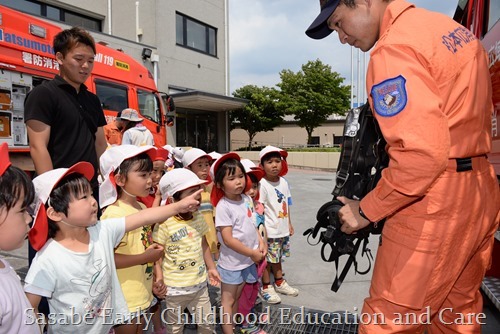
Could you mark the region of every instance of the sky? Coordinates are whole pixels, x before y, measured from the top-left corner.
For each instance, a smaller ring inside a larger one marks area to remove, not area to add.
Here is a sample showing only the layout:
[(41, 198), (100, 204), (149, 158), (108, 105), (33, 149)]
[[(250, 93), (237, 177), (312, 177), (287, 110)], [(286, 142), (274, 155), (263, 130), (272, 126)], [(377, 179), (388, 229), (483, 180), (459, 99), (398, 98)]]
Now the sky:
[[(322, 40), (313, 40), (305, 35), (305, 31), (319, 13), (319, 0), (228, 0), (229, 12), (229, 39), (230, 93), (232, 94), (236, 89), (245, 85), (252, 85), (273, 87), (280, 82), (279, 72), (285, 68), (296, 72), (300, 70), (302, 65), (314, 60), (319, 59), (324, 63), (329, 65), (345, 79), (344, 84), (351, 85), (351, 46), (340, 44), (338, 36), (334, 33)], [(413, 0), (416, 6), (443, 13), (452, 18), (459, 0)], [(367, 56), (360, 56), (361, 65)], [(358, 75), (354, 75), (355, 83)], [(362, 82), (360, 87), (365, 86)]]

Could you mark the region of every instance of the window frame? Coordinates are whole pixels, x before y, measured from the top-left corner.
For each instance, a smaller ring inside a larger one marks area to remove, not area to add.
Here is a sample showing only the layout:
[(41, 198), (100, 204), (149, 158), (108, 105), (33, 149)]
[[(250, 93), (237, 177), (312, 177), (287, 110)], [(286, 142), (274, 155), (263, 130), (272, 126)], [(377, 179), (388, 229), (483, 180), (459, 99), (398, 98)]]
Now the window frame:
[[(195, 19), (191, 17), (176, 11), (176, 45), (182, 47), (198, 52), (214, 57), (217, 57), (218, 51), (217, 45), (217, 41), (218, 29), (212, 26)], [(205, 29), (205, 39), (204, 43), (205, 49), (196, 48), (188, 45), (188, 31), (187, 27), (188, 21), (203, 26)], [(182, 20), (181, 21), (182, 37), (182, 41), (180, 42), (178, 36), (179, 33), (178, 28), (178, 19)], [(213, 53), (211, 45), (212, 47), (211, 41), (213, 44)], [(210, 40), (213, 35), (213, 41)]]

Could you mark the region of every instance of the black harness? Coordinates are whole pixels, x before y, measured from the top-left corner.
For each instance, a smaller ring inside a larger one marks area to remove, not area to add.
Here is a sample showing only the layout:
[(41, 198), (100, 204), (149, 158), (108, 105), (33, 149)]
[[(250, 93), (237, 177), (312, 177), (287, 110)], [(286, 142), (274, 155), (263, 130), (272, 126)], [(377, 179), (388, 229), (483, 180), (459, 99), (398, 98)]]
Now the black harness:
[[(372, 252), (368, 247), (369, 234), (380, 234), (383, 227), (384, 221), (374, 223), (354, 234), (348, 235), (340, 230), (341, 225), (337, 213), (343, 205), (336, 197), (343, 196), (351, 199), (360, 200), (370, 191), (374, 188), (381, 176), (381, 172), (388, 164), (388, 156), (385, 150), (386, 143), (367, 102), (364, 106), (350, 110), (345, 121), (343, 142), (336, 177), (336, 184), (332, 193), (333, 199), (322, 206), (317, 213), (317, 223), (314, 228), (310, 228), (304, 232), (310, 244), (315, 245), (322, 243), (321, 252), (321, 258), (326, 262), (335, 262), (336, 277), (330, 289), (337, 292), (351, 267), (354, 263), (355, 273), (363, 275), (370, 271), (373, 260)], [(367, 256), (368, 268), (364, 270), (359, 270), (356, 256), (361, 247), (361, 257)], [(345, 254), (349, 257), (339, 277), (339, 257)], [(319, 240), (313, 244), (310, 239), (317, 238), (319, 232)]]

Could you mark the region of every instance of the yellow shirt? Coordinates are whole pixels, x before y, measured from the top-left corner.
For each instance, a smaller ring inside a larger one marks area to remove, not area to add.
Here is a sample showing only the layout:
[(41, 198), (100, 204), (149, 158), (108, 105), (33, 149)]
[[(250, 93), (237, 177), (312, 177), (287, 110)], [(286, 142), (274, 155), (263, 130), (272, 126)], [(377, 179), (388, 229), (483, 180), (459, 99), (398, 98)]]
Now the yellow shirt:
[(162, 263), (162, 267), (164, 282), (168, 287), (187, 287), (199, 284), (206, 281), (206, 268), (203, 256), (202, 245), (202, 238), (208, 231), (208, 227), (201, 214), (198, 211), (193, 213), (193, 218), (190, 220), (182, 220), (175, 216), (170, 218), (165, 222), (161, 224), (157, 224), (154, 229), (153, 236), (154, 241), (165, 247), (165, 253)]
[[(117, 274), (130, 312), (147, 309), (150, 305), (153, 299), (152, 289), (153, 267), (153, 263), (145, 263), (147, 264), (138, 265), (127, 268), (117, 269)], [(152, 231), (150, 226), (146, 226), (126, 233), (122, 239), (119, 245), (115, 250), (115, 253), (122, 254), (142, 254), (152, 243)], [(120, 200), (119, 200), (106, 208), (101, 218), (102, 220), (110, 218), (124, 217), (140, 211)], [(140, 203), (141, 207), (145, 209), (144, 204)]]

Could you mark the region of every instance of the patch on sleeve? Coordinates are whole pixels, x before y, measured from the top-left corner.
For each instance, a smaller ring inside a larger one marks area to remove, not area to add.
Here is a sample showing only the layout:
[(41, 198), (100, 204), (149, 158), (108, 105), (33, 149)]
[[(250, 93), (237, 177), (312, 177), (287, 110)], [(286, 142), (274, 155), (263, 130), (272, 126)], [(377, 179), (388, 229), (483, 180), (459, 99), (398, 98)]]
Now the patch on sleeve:
[(372, 87), (371, 93), (373, 100), (373, 105), (377, 114), (384, 117), (391, 117), (396, 115), (404, 109), (407, 103), (407, 94), (405, 84), (407, 79), (400, 75), (386, 80)]

